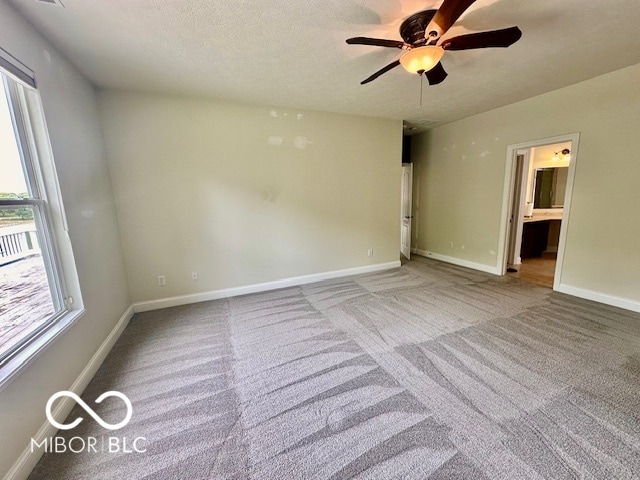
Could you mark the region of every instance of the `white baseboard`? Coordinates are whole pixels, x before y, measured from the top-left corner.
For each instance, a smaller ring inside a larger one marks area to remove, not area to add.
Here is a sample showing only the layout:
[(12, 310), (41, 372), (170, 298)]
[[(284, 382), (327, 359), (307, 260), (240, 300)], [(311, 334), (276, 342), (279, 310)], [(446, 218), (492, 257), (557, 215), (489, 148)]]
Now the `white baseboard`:
[[(599, 292), (579, 288), (563, 284), (556, 287), (556, 291), (577, 297), (620, 308), (640, 313), (640, 302)], [(427, 251), (414, 248), (411, 252), (417, 255), (441, 261), (498, 275), (500, 275), (497, 268), (442, 255)]]
[(563, 293), (581, 298), (598, 302), (604, 304), (613, 306), (640, 313), (640, 302), (599, 292), (579, 288), (563, 284), (561, 284), (557, 287), (557, 291)]
[(288, 278), (264, 283), (192, 294), (170, 297), (147, 301), (133, 303), (134, 312), (138, 313), (171, 307), (220, 299), (296, 286), (330, 279), (381, 271), (400, 267), (402, 262), (398, 261), (371, 265), (302, 276)]
[(448, 263), (496, 275), (501, 275), (501, 271), (495, 266), (491, 266), (477, 263), (432, 252), (418, 249), (412, 249), (412, 252), (417, 255)]
[[(134, 314), (133, 305), (131, 305), (120, 318), (114, 327), (68, 390), (80, 396), (97, 371)], [(12, 467), (5, 476), (3, 480), (23, 480), (27, 478), (41, 457), (43, 453), (39, 448), (32, 452), (30, 442)], [(74, 401), (68, 397), (63, 397), (57, 404), (52, 414), (55, 419), (62, 419), (67, 417), (75, 405)], [(33, 437), (39, 444), (46, 438), (56, 435), (57, 429), (46, 420)]]

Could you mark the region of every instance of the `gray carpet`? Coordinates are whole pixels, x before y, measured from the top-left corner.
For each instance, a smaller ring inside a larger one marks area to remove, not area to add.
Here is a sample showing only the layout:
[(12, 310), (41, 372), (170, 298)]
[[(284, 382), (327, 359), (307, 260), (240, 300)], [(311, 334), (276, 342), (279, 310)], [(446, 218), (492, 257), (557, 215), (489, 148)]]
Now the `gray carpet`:
[[(511, 277), (498, 277), (419, 258), (396, 270), (136, 315), (82, 397), (90, 405), (105, 390), (120, 390), (131, 398), (134, 408), (132, 421), (121, 431), (106, 432), (77, 407), (69, 418), (84, 416), (88, 419), (61, 436), (146, 436), (146, 454), (45, 454), (30, 479), (504, 479), (640, 479), (640, 315), (559, 294)], [(123, 418), (122, 404), (114, 398), (95, 409), (106, 420), (116, 423)]]

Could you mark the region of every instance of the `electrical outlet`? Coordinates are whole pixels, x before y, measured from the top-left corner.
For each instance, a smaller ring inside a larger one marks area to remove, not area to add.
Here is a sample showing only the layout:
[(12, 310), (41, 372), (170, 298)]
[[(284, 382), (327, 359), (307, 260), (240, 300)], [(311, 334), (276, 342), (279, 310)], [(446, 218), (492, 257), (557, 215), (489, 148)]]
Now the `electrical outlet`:
[(369, 249), (367, 253), (369, 257), (371, 257), (375, 254), (374, 253), (373, 249)]
[(465, 249), (465, 245), (461, 245), (461, 250), (464, 250)]
[(455, 242), (451, 241), (449, 243), (450, 248), (453, 248), (454, 247), (454, 243)]
[(198, 279), (198, 272), (196, 271), (192, 271), (191, 276), (193, 281), (197, 281)]
[(157, 278), (157, 284), (159, 287), (167, 285), (166, 284), (166, 280), (164, 275), (159, 275)]

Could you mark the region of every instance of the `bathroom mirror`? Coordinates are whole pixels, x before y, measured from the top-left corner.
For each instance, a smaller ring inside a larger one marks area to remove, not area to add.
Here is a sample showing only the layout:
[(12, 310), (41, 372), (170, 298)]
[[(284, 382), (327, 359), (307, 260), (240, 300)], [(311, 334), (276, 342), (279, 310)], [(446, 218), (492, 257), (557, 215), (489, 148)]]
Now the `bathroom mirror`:
[(563, 208), (568, 174), (568, 167), (552, 167), (550, 168), (540, 168), (535, 170), (534, 183), (534, 209), (540, 209)]

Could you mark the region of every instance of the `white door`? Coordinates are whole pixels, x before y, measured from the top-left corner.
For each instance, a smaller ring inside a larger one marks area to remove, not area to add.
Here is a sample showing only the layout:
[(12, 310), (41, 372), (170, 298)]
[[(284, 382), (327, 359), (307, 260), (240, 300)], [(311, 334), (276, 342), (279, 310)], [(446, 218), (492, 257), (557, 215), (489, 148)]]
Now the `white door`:
[(507, 267), (511, 269), (518, 269), (521, 263), (520, 252), (522, 243), (523, 225), (523, 220), (525, 212), (526, 193), (529, 174), (529, 151), (516, 154), (514, 187), (509, 228), (510, 228), (507, 263)]
[(413, 163), (403, 164), (402, 169), (401, 200), (401, 253), (408, 259), (410, 259), (411, 249), (411, 234), (412, 212), (412, 179)]

